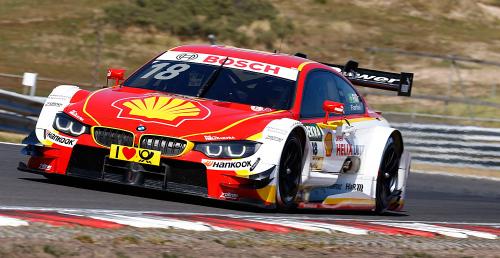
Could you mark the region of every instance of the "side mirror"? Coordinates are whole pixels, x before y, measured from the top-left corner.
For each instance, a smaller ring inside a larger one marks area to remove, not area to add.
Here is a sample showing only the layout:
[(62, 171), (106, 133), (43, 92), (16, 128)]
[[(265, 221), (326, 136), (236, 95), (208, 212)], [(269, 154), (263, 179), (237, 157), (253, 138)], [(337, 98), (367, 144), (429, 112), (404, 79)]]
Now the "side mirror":
[(323, 103), (323, 109), (325, 112), (325, 119), (324, 123), (326, 124), (328, 120), (330, 112), (331, 113), (337, 114), (339, 115), (343, 115), (344, 113), (344, 104), (342, 103), (332, 101), (328, 100), (325, 100)]
[(107, 84), (108, 86), (108, 82), (111, 78), (111, 80), (115, 80), (115, 86), (119, 85), (121, 80), (122, 81), (123, 81), (125, 76), (125, 71), (127, 71), (123, 69), (119, 69), (109, 68), (107, 74)]

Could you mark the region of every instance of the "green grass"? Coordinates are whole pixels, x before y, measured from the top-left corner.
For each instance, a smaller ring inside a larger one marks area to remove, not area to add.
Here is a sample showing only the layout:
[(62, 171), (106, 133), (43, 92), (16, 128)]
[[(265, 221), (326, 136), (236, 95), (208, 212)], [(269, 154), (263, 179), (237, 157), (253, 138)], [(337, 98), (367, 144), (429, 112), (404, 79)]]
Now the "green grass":
[(0, 142), (6, 142), (17, 143), (21, 143), (22, 141), (27, 135), (11, 133), (4, 132), (0, 132)]
[(44, 245), (43, 249), (44, 253), (45, 253), (52, 256), (53, 257), (58, 257), (56, 258), (67, 255), (68, 253), (66, 250), (60, 247), (55, 246), (51, 245)]
[(118, 28), (127, 28), (131, 26), (137, 26), (147, 30), (167, 31), (180, 37), (187, 38), (197, 38), (214, 34), (223, 40), (230, 40), (244, 46), (250, 46), (261, 43), (271, 48), (277, 38), (291, 32), (293, 28), (288, 20), (277, 16), (278, 10), (267, 0), (218, 0), (208, 1), (186, 0), (148, 0), (119, 2), (104, 9), (105, 13), (104, 21), (109, 23)]

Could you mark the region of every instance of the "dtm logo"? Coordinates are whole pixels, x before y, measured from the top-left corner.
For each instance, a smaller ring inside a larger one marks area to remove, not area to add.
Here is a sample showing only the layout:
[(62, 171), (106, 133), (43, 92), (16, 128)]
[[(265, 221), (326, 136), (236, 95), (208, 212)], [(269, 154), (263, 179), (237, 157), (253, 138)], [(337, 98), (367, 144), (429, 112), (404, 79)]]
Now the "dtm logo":
[(177, 61), (178, 60), (181, 61), (190, 61), (198, 58), (198, 55), (194, 53), (183, 53), (176, 56)]
[(223, 192), (222, 194), (221, 192), (220, 198), (228, 199), (233, 200), (237, 200), (239, 199), (239, 195), (236, 193)]

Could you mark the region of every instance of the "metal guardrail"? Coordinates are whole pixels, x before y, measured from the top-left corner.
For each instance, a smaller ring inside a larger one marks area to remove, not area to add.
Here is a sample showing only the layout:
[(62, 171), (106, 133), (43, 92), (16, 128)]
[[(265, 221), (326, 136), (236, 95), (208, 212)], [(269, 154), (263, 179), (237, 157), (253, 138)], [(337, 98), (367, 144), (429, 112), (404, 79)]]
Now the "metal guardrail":
[(392, 123), (391, 125), (401, 131), (405, 142), (405, 148), (411, 152), (413, 162), (430, 163), (441, 165), (460, 167), (468, 167), (487, 168), (496, 170), (500, 170), (500, 128), (487, 128), (472, 126), (458, 126), (402, 123)]
[(408, 121), (412, 123), (418, 123), (417, 119), (420, 118), (440, 119), (442, 120), (468, 121), (485, 122), (489, 122), (500, 123), (500, 118), (492, 117), (466, 117), (462, 116), (444, 115), (429, 114), (421, 113), (398, 112), (390, 111), (381, 111), (385, 118), (391, 121), (395, 120), (397, 116), (398, 117), (404, 118), (404, 121)]
[(28, 96), (0, 89), (0, 131), (6, 131), (20, 133), (29, 133), (36, 127), (36, 120), (45, 102), (45, 98)]
[(28, 134), (34, 129), (36, 125), (37, 119), (36, 117), (28, 117), (9, 112), (4, 111), (0, 110), (0, 131), (3, 131), (19, 133)]
[(0, 109), (16, 113), (27, 116), (38, 116), (45, 102), (46, 98), (42, 97), (37, 97), (29, 96), (21, 94), (0, 89)]

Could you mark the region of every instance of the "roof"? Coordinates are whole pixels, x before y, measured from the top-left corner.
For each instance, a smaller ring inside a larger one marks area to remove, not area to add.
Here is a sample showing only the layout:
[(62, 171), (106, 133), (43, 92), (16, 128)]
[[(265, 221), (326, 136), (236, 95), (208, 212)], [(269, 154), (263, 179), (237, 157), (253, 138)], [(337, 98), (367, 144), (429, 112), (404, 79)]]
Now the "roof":
[(306, 62), (311, 62), (311, 60), (306, 59), (299, 57), (286, 54), (278, 53), (273, 53), (255, 50), (246, 49), (227, 46), (217, 45), (185, 45), (169, 49), (172, 51), (187, 52), (209, 54), (231, 57), (250, 60), (271, 64), (284, 67), (294, 68), (298, 69), (300, 65)]

